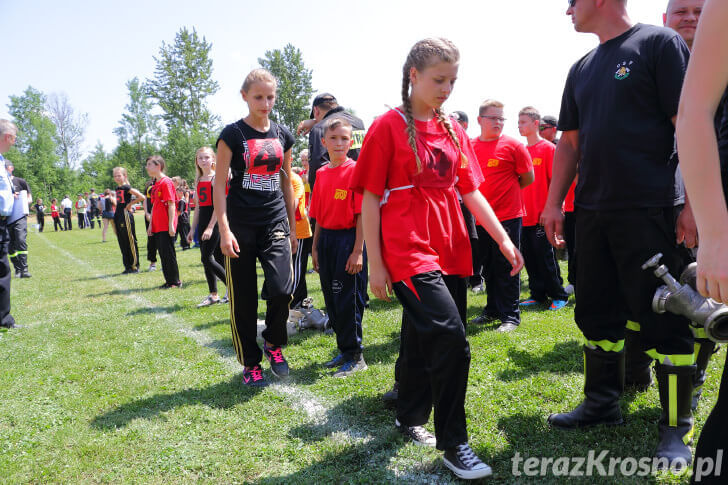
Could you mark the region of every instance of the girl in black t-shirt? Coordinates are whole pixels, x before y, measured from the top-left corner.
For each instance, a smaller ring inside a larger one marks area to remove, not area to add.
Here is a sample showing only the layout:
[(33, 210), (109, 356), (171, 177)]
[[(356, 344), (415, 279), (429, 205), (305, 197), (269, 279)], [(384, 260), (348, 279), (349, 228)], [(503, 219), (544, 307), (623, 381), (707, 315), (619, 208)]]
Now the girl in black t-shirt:
[[(231, 302), (231, 325), (234, 345), (239, 362), (244, 366), (243, 384), (251, 386), (266, 385), (260, 364), (263, 353), (270, 363), (272, 372), (279, 377), (288, 376), (289, 368), (280, 348), (288, 342), (286, 325), (293, 286), (291, 254), (296, 251), (297, 241), (291, 227), (295, 227), (294, 200), (290, 176), (291, 170), (291, 150), (295, 139), (288, 129), (270, 120), (269, 115), (275, 103), (277, 82), (274, 76), (266, 69), (257, 69), (248, 74), (241, 89), (242, 98), (248, 105), (249, 113), (246, 117), (225, 127), (217, 141), (218, 156), (217, 171), (223, 175), (231, 169), (232, 177), (226, 197), (226, 178), (216, 177), (214, 187), (214, 205), (219, 227), (222, 251), (226, 258), (227, 285)], [(256, 259), (260, 261), (265, 277), (261, 296), (267, 303), (263, 352), (256, 343), (257, 325), (257, 292)]]
[(103, 196), (101, 198), (103, 223), (102, 236), (102, 242), (106, 242), (106, 235), (110, 222), (112, 222), (111, 227), (116, 235), (116, 228), (113, 223), (116, 204), (116, 198), (110, 189), (105, 189)]
[(188, 208), (188, 187), (186, 181), (180, 177), (176, 176), (171, 178), (175, 186), (177, 201), (176, 199), (177, 219), (177, 232), (175, 236), (175, 240), (179, 235), (180, 241), (180, 246), (183, 251), (190, 248), (190, 244), (188, 241), (188, 236), (190, 232), (190, 224)]
[(204, 147), (197, 150), (196, 155), (196, 178), (195, 182), (196, 198), (196, 205), (187, 244), (191, 244), (196, 230), (200, 228), (200, 246), (201, 258), (210, 294), (196, 307), (200, 308), (223, 302), (218, 296), (217, 287), (217, 278), (225, 282), (225, 273), (219, 244), (220, 238), (213, 203), (213, 186), (215, 175), (216, 160), (214, 151), (209, 147)]
[(39, 232), (43, 232), (44, 224), (44, 219), (45, 213), (44, 215), (45, 206), (44, 206), (41, 198), (38, 198), (34, 208), (36, 212), (38, 227)]
[(116, 166), (113, 170), (113, 178), (118, 185), (116, 188), (116, 208), (114, 216), (114, 221), (115, 229), (125, 269), (122, 274), (136, 273), (139, 271), (138, 248), (134, 219), (131, 209), (133, 203), (145, 201), (145, 196), (140, 192), (129, 185), (126, 168)]

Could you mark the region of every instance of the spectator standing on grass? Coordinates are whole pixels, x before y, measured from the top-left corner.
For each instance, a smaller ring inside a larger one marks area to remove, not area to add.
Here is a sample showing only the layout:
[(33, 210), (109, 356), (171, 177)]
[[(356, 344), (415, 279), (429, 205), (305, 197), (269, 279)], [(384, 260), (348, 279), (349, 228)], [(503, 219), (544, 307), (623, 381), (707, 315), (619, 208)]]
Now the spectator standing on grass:
[(114, 218), (116, 206), (116, 195), (109, 189), (105, 189), (104, 194), (100, 199), (100, 203), (103, 207), (102, 212), (103, 223), (102, 236), (102, 242), (106, 242), (106, 236), (109, 225), (111, 224), (112, 229), (116, 235), (116, 227), (114, 223)]
[(44, 226), (45, 211), (45, 207), (41, 198), (38, 198), (36, 202), (33, 207), (36, 212), (37, 223), (39, 232), (43, 232)]
[[(726, 256), (728, 244), (728, 211), (726, 205), (728, 198), (728, 88), (728, 29), (728, 4), (724, 1), (707, 0), (704, 7), (682, 93), (677, 121), (677, 139), (682, 172), (697, 223), (700, 240), (698, 253), (697, 288), (703, 295), (728, 304), (728, 266)], [(718, 399), (703, 427), (696, 448), (692, 483), (725, 484), (728, 460), (724, 451), (728, 440), (728, 365), (724, 364)], [(714, 129), (716, 118), (718, 122), (717, 138)]]
[(118, 184), (115, 190), (116, 200), (116, 207), (114, 215), (114, 224), (118, 242), (122, 256), (122, 260), (124, 267), (122, 274), (138, 273), (139, 269), (138, 248), (137, 238), (135, 228), (135, 222), (131, 207), (139, 201), (143, 202), (145, 197), (138, 190), (131, 187), (128, 180), (127, 170), (123, 167), (115, 167), (112, 172), (114, 180)]
[[(143, 207), (145, 214), (145, 226), (147, 233), (151, 224), (152, 204), (152, 200), (151, 196), (153, 187), (157, 181), (153, 178), (147, 181), (145, 188), (145, 193), (146, 199), (143, 205)], [(147, 239), (147, 258), (149, 262), (148, 271), (155, 271), (157, 268), (156, 264), (157, 260), (157, 254), (156, 239), (151, 237)]]
[(175, 186), (176, 195), (177, 223), (177, 231), (175, 239), (179, 236), (181, 249), (184, 251), (190, 249), (190, 241), (188, 241), (188, 236), (190, 233), (190, 224), (188, 208), (188, 199), (187, 184), (185, 180), (180, 177), (173, 177), (172, 180)]
[(6, 159), (2, 156), (15, 144), (17, 137), (17, 127), (7, 119), (0, 119), (0, 327), (7, 328), (17, 328), (22, 326), (16, 324), (14, 319), (10, 313), (10, 288), (11, 282), (10, 267), (7, 256), (10, 239), (7, 226), (8, 222), (8, 217), (12, 214), (14, 203), (13, 185), (9, 174), (5, 169)]
[(153, 200), (151, 222), (147, 232), (149, 237), (155, 237), (156, 245), (160, 257), (165, 283), (159, 288), (163, 289), (181, 288), (182, 284), (180, 280), (179, 271), (174, 243), (177, 228), (176, 199), (174, 184), (170, 178), (164, 173), (166, 166), (164, 159), (158, 155), (147, 157), (146, 170), (149, 176), (157, 181), (152, 190), (152, 196)]
[(291, 181), (293, 189), (296, 206), (296, 211), (295, 215), (296, 221), (296, 236), (299, 242), (297, 251), (292, 255), (294, 275), (294, 290), (290, 307), (292, 309), (298, 308), (308, 296), (306, 278), (306, 273), (310, 251), (312, 247), (312, 230), (309, 221), (308, 211), (306, 202), (308, 198), (304, 181), (299, 174), (302, 170), (298, 167), (293, 167), (292, 172)]
[(99, 208), (99, 195), (96, 193), (94, 188), (90, 188), (90, 193), (88, 197), (89, 208), (88, 215), (90, 223), (92, 229), (94, 228), (95, 222), (101, 229), (101, 223), (100, 216), (101, 212)]
[(14, 167), (12, 163), (6, 161), (6, 168), (12, 182), (15, 198), (14, 206), (12, 215), (8, 218), (8, 227), (10, 238), (9, 256), (14, 267), (16, 278), (31, 278), (28, 268), (27, 225), (27, 217), (29, 213), (29, 207), (32, 197), (28, 183), (24, 179), (13, 176)]
[(60, 221), (60, 216), (58, 203), (56, 198), (51, 199), (51, 207), (50, 205), (51, 212), (51, 216), (53, 220), (54, 224), (54, 229), (56, 233), (59, 229), (63, 232), (63, 226)]
[(73, 204), (71, 200), (69, 195), (65, 195), (61, 202), (61, 207), (63, 211), (64, 225), (64, 230), (72, 230), (72, 210)]
[(82, 229), (86, 227), (86, 219), (87, 201), (82, 197), (84, 196), (80, 193), (77, 195), (77, 199), (75, 203), (75, 209), (76, 209), (78, 225), (79, 229)]
[[(479, 187), (481, 192), (489, 203), (516, 248), (520, 248), (521, 229), (524, 212), (521, 190), (534, 181), (534, 170), (529, 152), (522, 143), (502, 133), (505, 120), (503, 116), (504, 103), (494, 100), (486, 100), (480, 105), (478, 120), (481, 130), (480, 136), (473, 140), (473, 148), (486, 181)], [(519, 299), (520, 295), (520, 278), (518, 274), (512, 274), (510, 262), (502, 255), (497, 241), (490, 237), (484, 227), (479, 224), (478, 229), (479, 252), (485, 272), (487, 303), (479, 316), (473, 319), (471, 323), (482, 324), (498, 320), (502, 323), (496, 330), (500, 332), (509, 332), (517, 328), (520, 323)]]
[(656, 315), (651, 306), (656, 288), (663, 283), (649, 271), (643, 271), (640, 265), (659, 252), (664, 255), (663, 261), (673, 274), (680, 274), (684, 264), (677, 249), (673, 213), (675, 170), (673, 125), (689, 55), (688, 47), (676, 32), (667, 28), (631, 23), (625, 0), (571, 0), (567, 10), (576, 31), (595, 33), (601, 44), (574, 64), (567, 77), (559, 120), (562, 137), (556, 149), (552, 182), (541, 220), (553, 245), (563, 247), (563, 200), (578, 170), (579, 177), (576, 192), (576, 232), (577, 282), (575, 320), (584, 335), (585, 384), (583, 401), (574, 411), (549, 415), (548, 422), (553, 427), (568, 429), (623, 422), (619, 401), (624, 389), (625, 329), (628, 318), (641, 324), (642, 350), (657, 360), (657, 380), (662, 411), (658, 425), (658, 444), (655, 454), (661, 467), (687, 465), (692, 461), (689, 441), (694, 428), (691, 407), (695, 361), (692, 335), (687, 319), (667, 313)]

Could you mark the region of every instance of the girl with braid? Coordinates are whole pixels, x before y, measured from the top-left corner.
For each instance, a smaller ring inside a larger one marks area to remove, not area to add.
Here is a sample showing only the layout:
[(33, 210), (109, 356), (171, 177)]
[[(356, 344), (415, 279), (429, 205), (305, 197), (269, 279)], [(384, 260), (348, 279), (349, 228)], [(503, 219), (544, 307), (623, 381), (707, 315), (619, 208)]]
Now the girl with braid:
[[(483, 178), (466, 132), (443, 113), (442, 105), (451, 94), (458, 70), (459, 52), (449, 40), (438, 38), (422, 40), (413, 46), (403, 67), (402, 105), (378, 117), (366, 136), (352, 182), (353, 189), (363, 193), (362, 218), (370, 269), (370, 287), (376, 297), (388, 300), (393, 290), (403, 307), (399, 392), (395, 424), (400, 431), (415, 442), (444, 450), (444, 463), (460, 478), (473, 479), (491, 475), (491, 469), (477, 457), (468, 444), (464, 406), (470, 359), (470, 352), (461, 315), (464, 309), (465, 277), (472, 275), (471, 249), (456, 190), (460, 193), (466, 206), (499, 244), (501, 251), (513, 266), (513, 275), (521, 269), (523, 260), (478, 189)], [(434, 405), (435, 437), (423, 428)]]
[(217, 288), (217, 279), (225, 281), (226, 277), (224, 269), (218, 260), (222, 259), (219, 246), (220, 238), (213, 203), (213, 187), (215, 176), (216, 159), (214, 151), (209, 147), (202, 147), (196, 151), (196, 173), (195, 186), (196, 194), (195, 198), (197, 205), (193, 218), (191, 228), (187, 237), (188, 244), (191, 244), (197, 228), (200, 227), (200, 246), (201, 258), (210, 294), (196, 306), (199, 308), (221, 303), (221, 299), (218, 295)]
[(139, 269), (138, 250), (138, 246), (133, 213), (130, 212), (131, 208), (134, 203), (145, 201), (145, 196), (140, 192), (129, 185), (127, 171), (124, 167), (115, 167), (112, 172), (114, 180), (117, 184), (116, 191), (116, 209), (114, 215), (114, 226), (122, 256), (123, 262), (125, 268), (122, 274), (138, 273)]

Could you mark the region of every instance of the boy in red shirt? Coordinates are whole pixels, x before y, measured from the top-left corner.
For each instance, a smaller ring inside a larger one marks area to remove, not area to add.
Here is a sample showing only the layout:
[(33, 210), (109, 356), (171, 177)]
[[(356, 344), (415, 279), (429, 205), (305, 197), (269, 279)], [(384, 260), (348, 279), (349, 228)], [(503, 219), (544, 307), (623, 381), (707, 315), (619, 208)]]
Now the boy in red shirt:
[(310, 216), (316, 220), (312, 251), (313, 267), (320, 273), (321, 286), (329, 318), (337, 337), (338, 355), (324, 365), (329, 368), (340, 367), (333, 375), (341, 378), (367, 368), (362, 355), (362, 320), (365, 302), (367, 279), (367, 266), (361, 217), (360, 218), (362, 195), (351, 190), (351, 179), (357, 164), (346, 155), (352, 144), (352, 127), (348, 120), (335, 116), (326, 121), (322, 141), (328, 152), (330, 163), (318, 170), (310, 207)]
[[(531, 158), (525, 146), (513, 138), (502, 134), (504, 121), (503, 112), (503, 104), (495, 100), (487, 100), (480, 105), (478, 122), (481, 127), (481, 136), (473, 140), (473, 147), (485, 179), (479, 189), (494, 210), (496, 216), (515, 246), (519, 249), (522, 223), (524, 212), (521, 189), (534, 182), (534, 173)], [(487, 304), (481, 315), (470, 322), (480, 324), (498, 320), (502, 321), (497, 331), (506, 332), (514, 330), (520, 323), (519, 299), (520, 293), (520, 279), (518, 275), (511, 275), (512, 264), (502, 255), (497, 243), (488, 234), (480, 224), (477, 229), (481, 256), (485, 270), (486, 290), (488, 297)]]
[(521, 248), (529, 278), (530, 297), (521, 302), (521, 306), (530, 306), (544, 303), (548, 297), (552, 299), (550, 310), (559, 310), (568, 303), (568, 295), (564, 290), (559, 267), (552, 248), (539, 221), (548, 194), (555, 148), (552, 143), (539, 137), (540, 114), (534, 107), (525, 107), (519, 113), (518, 126), (520, 134), (527, 138), (527, 149), (532, 159), (535, 178), (534, 183), (523, 189), (522, 193), (526, 213), (523, 219), (523, 226), (521, 236)]

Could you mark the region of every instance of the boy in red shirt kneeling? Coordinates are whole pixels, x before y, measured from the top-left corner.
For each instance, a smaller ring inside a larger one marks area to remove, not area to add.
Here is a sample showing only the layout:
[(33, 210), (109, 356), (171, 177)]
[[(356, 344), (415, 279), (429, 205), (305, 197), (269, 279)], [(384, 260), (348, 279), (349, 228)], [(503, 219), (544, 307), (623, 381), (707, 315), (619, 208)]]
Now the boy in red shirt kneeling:
[(357, 163), (346, 156), (352, 144), (352, 125), (345, 119), (335, 116), (326, 122), (322, 141), (328, 152), (331, 163), (318, 170), (309, 215), (317, 221), (313, 241), (312, 256), (314, 269), (319, 272), (327, 312), (336, 335), (339, 354), (324, 365), (329, 368), (339, 368), (333, 375), (341, 378), (367, 368), (362, 355), (362, 320), (365, 303), (367, 280), (367, 265), (361, 217), (360, 218), (362, 195), (351, 190), (351, 178)]

